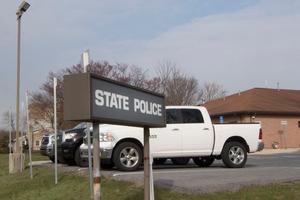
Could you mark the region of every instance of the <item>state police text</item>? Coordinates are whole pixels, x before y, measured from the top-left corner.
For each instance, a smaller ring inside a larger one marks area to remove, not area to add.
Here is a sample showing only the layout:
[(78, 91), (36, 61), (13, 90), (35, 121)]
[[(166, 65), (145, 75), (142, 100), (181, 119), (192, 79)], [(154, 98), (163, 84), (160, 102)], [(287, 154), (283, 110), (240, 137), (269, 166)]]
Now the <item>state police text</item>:
[[(95, 90), (95, 104), (98, 106), (102, 106), (110, 108), (120, 109), (123, 110), (128, 111), (130, 110), (129, 103), (130, 98), (128, 96), (97, 89), (99, 90)], [(133, 107), (134, 112), (139, 112), (143, 114), (153, 115), (160, 116), (162, 115), (161, 110), (161, 104), (156, 103), (136, 98), (133, 99), (133, 103), (134, 109)]]

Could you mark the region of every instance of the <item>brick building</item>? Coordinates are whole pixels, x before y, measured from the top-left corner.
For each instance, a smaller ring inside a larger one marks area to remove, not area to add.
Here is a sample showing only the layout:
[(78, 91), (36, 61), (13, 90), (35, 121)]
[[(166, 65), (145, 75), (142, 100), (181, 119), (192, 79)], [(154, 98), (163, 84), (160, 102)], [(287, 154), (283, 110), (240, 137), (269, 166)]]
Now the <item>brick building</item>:
[(265, 148), (296, 148), (300, 147), (300, 90), (273, 89), (259, 88), (255, 88), (219, 99), (207, 102), (203, 105), (208, 109), (214, 123), (219, 122), (220, 117), (223, 116), (225, 123), (242, 123), (257, 122), (261, 123), (263, 134), (263, 139), (265, 143)]
[(53, 128), (52, 128), (51, 124), (43, 120), (38, 120), (40, 121), (31, 121), (32, 128), (31, 126), (32, 132), (32, 148), (34, 151), (38, 151), (40, 148), (43, 136), (46, 134), (53, 134), (54, 132)]

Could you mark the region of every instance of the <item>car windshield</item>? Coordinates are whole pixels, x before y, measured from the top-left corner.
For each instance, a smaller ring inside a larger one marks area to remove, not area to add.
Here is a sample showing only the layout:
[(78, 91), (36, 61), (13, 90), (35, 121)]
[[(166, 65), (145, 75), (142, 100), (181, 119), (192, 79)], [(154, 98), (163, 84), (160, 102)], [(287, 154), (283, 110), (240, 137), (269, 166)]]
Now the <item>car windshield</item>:
[(73, 128), (74, 129), (82, 129), (86, 128), (87, 124), (86, 126), (86, 123), (82, 122), (83, 123), (80, 123)]
[(49, 137), (47, 136), (48, 137), (43, 137), (42, 142), (43, 145), (47, 145), (49, 142)]
[(71, 129), (84, 129), (89, 125), (91, 127), (92, 127), (92, 123), (87, 122), (83, 122), (78, 124), (73, 128)]

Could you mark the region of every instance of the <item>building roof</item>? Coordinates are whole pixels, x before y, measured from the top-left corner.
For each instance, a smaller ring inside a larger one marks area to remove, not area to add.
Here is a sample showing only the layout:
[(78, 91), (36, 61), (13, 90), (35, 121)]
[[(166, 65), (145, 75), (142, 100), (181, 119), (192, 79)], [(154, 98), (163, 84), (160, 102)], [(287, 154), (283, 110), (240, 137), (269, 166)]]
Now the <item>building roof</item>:
[(249, 90), (231, 95), (220, 99), (210, 101), (204, 104), (211, 116), (229, 115), (236, 114), (261, 114), (284, 115), (300, 115), (300, 90), (275, 89), (261, 88), (254, 88)]

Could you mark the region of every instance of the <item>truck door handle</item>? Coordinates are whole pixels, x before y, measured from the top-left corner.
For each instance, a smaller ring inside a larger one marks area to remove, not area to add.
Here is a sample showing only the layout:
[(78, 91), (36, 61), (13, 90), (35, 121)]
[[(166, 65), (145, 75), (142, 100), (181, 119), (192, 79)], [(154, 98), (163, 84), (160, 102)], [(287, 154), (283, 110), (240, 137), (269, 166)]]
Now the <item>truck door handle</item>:
[(178, 128), (174, 128), (174, 129), (171, 130), (173, 131), (179, 131), (179, 129)]
[(203, 130), (209, 130), (209, 128), (203, 128)]

